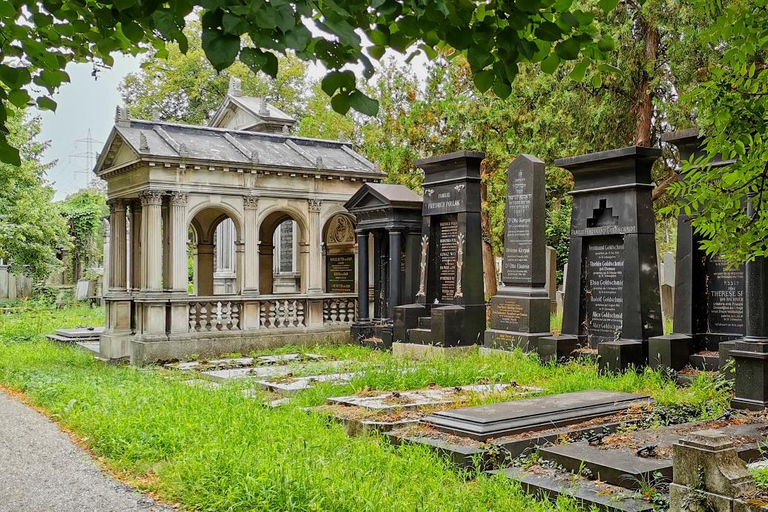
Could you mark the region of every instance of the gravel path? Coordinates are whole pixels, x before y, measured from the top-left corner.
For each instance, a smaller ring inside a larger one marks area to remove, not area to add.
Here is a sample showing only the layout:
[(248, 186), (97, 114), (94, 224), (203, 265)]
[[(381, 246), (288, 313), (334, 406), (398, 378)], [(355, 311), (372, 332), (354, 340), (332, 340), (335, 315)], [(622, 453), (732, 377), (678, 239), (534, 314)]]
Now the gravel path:
[(78, 447), (50, 421), (28, 406), (17, 401), (0, 391), (0, 512), (170, 512), (172, 508), (159, 504), (102, 472), (96, 465), (90, 455)]

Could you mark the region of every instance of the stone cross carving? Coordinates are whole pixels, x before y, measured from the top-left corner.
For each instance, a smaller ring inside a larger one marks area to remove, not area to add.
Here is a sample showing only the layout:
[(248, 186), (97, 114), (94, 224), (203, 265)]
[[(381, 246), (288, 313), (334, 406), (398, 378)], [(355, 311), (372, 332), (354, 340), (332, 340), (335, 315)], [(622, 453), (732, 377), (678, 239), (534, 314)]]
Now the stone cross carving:
[[(455, 298), (459, 298), (463, 297), (462, 284), (462, 278), (461, 280), (463, 266), (464, 246), (464, 242), (466, 238), (466, 233), (459, 233), (457, 239), (457, 254), (456, 277), (456, 288), (454, 296)], [(465, 185), (461, 185), (462, 188)]]

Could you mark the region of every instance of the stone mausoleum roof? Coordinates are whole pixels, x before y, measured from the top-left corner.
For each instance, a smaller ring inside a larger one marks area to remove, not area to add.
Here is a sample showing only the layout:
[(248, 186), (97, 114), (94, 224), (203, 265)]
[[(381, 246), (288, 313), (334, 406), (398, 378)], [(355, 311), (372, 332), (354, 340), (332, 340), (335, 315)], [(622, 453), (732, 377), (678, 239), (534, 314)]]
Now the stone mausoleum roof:
[[(115, 125), (93, 171), (102, 177), (119, 169), (145, 161), (167, 164), (181, 164), (191, 168), (195, 165), (236, 170), (275, 172), (281, 171), (298, 174), (356, 178), (364, 180), (379, 181), (386, 176), (377, 166), (355, 151), (349, 142), (298, 137), (290, 134), (290, 127), (295, 121), (284, 113), (260, 99), (228, 94), (212, 122), (225, 127), (187, 125), (159, 121), (128, 119), (126, 109), (118, 109)], [(269, 133), (257, 130), (258, 124), (245, 129), (232, 129), (231, 124), (249, 124), (255, 112), (264, 114), (264, 118), (272, 123), (282, 123), (282, 131)], [(235, 114), (223, 118), (218, 113), (235, 106)]]

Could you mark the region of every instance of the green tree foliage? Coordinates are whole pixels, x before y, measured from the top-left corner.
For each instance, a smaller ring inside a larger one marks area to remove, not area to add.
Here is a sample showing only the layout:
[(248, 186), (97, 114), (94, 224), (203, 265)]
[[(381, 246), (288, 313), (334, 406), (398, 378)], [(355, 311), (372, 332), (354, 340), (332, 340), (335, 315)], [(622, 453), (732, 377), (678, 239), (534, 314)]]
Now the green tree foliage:
[(52, 201), (54, 192), (45, 179), (45, 173), (52, 165), (42, 163), (42, 156), (47, 144), (35, 140), (40, 130), (40, 119), (26, 116), (24, 110), (10, 109), (7, 121), (9, 143), (20, 149), (21, 165), (17, 166), (0, 162), (0, 258), (11, 266), (11, 271), (23, 273), (38, 279), (44, 279), (59, 266), (57, 250), (68, 245), (67, 226)]
[[(343, 114), (351, 108), (367, 114), (376, 114), (378, 104), (360, 91), (353, 73), (343, 69), (350, 64), (361, 64), (366, 79), (375, 72), (371, 58), (380, 59), (387, 47), (402, 52), (422, 51), (433, 57), (437, 52), (451, 49), (466, 55), (477, 87), (482, 91), (492, 90), (498, 95), (506, 98), (519, 71), (518, 62), (539, 62), (552, 70), (562, 61), (580, 61), (580, 69), (601, 58), (615, 46), (609, 35), (598, 33), (592, 14), (573, 7), (573, 0), (495, 0), (491, 2), (473, 2), (393, 0), (278, 1), (208, 0), (173, 0), (164, 3), (133, 0), (105, 0), (101, 2), (78, 2), (70, 0), (7, 0), (0, 3), (0, 52), (4, 58), (0, 68), (0, 161), (20, 164), (17, 150), (7, 141), (7, 105), (26, 105), (33, 84), (46, 89), (36, 102), (42, 108), (56, 109), (51, 96), (61, 84), (70, 80), (64, 68), (69, 61), (94, 61), (111, 65), (113, 52), (137, 53), (150, 46), (159, 51), (159, 56), (167, 55), (166, 42), (176, 42), (183, 54), (189, 46), (184, 30), (193, 11), (201, 15), (203, 52), (216, 70), (223, 70), (239, 60), (254, 71), (277, 77), (279, 65), (277, 55), (292, 51), (303, 60), (317, 61), (329, 70), (322, 82), (322, 88), (332, 99), (332, 107)], [(618, 0), (598, 0), (599, 6), (607, 12), (616, 7)]]
[[(711, 253), (717, 253), (735, 263), (768, 254), (768, 207), (768, 63), (768, 0), (735, 0), (722, 9), (712, 11), (717, 19), (699, 32), (700, 40), (720, 56), (717, 60), (699, 71), (705, 77), (701, 84), (690, 92), (690, 100), (697, 105), (697, 124), (706, 136), (706, 155), (684, 165), (684, 180), (671, 186), (671, 191), (678, 201), (670, 209), (675, 213), (684, 212), (693, 217), (692, 223), (697, 232), (707, 237), (701, 246)], [(709, 165), (717, 155), (734, 163), (726, 168), (713, 167)], [(715, 4), (701, 0), (696, 3), (700, 9), (711, 11)], [(753, 205), (750, 212), (744, 206), (747, 201)]]
[(141, 71), (126, 76), (120, 87), (121, 93), (132, 117), (140, 119), (158, 119), (164, 121), (203, 125), (212, 117), (228, 90), (230, 77), (240, 78), (242, 85), (242, 94), (266, 98), (269, 102), (291, 115), (297, 116), (303, 113), (307, 105), (307, 94), (311, 86), (306, 71), (306, 64), (291, 54), (279, 58), (281, 71), (275, 79), (261, 73), (254, 73), (244, 64), (237, 62), (221, 73), (217, 72), (207, 59), (202, 48), (200, 24), (192, 24), (185, 32), (189, 45), (186, 53), (182, 53), (177, 44), (170, 44), (160, 52), (155, 50), (143, 59)]
[(109, 211), (106, 202), (106, 197), (102, 191), (86, 189), (68, 196), (60, 205), (60, 212), (67, 222), (72, 244), (72, 260), (73, 266), (72, 271), (75, 281), (82, 276), (82, 269), (87, 268), (99, 263), (103, 255), (103, 220)]

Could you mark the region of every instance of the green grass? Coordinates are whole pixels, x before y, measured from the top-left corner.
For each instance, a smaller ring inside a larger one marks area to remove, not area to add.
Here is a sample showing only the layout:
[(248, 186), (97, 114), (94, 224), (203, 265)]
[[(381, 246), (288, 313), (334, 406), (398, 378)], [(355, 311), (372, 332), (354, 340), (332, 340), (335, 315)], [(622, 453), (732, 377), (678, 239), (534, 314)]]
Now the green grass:
[[(322, 417), (305, 412), (302, 407), (321, 403), (329, 396), (349, 393), (366, 386), (381, 389), (419, 388), (434, 383), (452, 386), (487, 381), (537, 385), (552, 393), (599, 388), (650, 393), (664, 404), (685, 404), (705, 417), (715, 415), (728, 399), (715, 382), (702, 377), (690, 388), (680, 391), (654, 371), (614, 376), (598, 376), (595, 363), (585, 362), (542, 366), (536, 358), (518, 352), (494, 357), (471, 356), (422, 362), (397, 362), (387, 355), (355, 346), (303, 349), (354, 362), (366, 372), (344, 386), (323, 385), (298, 395), (287, 407), (268, 409), (239, 392), (247, 383), (238, 382), (213, 390), (185, 385), (186, 373), (102, 364), (82, 350), (43, 341), (42, 335), (59, 327), (93, 324), (100, 311), (80, 308), (7, 314), (0, 316), (0, 383), (25, 392), (31, 401), (83, 438), (93, 452), (109, 466), (140, 487), (193, 511), (301, 510), (411, 511), (476, 510), (576, 511), (574, 503), (564, 497), (554, 503), (532, 499), (506, 478), (458, 472), (433, 453), (418, 447), (392, 448), (383, 437), (371, 434), (349, 438), (340, 425), (330, 424)], [(296, 347), (271, 352), (288, 352)]]

